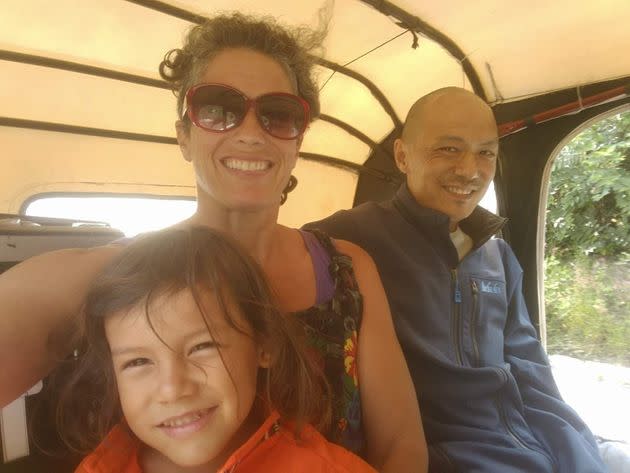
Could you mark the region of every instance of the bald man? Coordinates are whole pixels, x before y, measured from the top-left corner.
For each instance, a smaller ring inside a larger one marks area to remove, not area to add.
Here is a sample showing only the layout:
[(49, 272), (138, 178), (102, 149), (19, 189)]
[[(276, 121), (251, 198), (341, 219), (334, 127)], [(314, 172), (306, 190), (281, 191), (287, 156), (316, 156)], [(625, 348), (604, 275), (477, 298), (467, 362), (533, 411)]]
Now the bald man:
[(548, 361), (527, 312), (521, 290), (522, 271), (509, 245), (494, 236), (506, 221), (478, 206), (495, 174), (498, 151), (497, 127), (492, 111), (483, 100), (464, 89), (445, 87), (418, 100), (410, 109), (401, 138), (394, 142), (395, 162), (407, 179), (390, 202), (366, 203), (307, 226), (362, 245), (374, 258), (385, 286), (399, 337), (415, 384), (430, 450), (430, 472), (548, 473), (605, 473), (594, 438), (577, 414), (562, 400), (553, 379)]

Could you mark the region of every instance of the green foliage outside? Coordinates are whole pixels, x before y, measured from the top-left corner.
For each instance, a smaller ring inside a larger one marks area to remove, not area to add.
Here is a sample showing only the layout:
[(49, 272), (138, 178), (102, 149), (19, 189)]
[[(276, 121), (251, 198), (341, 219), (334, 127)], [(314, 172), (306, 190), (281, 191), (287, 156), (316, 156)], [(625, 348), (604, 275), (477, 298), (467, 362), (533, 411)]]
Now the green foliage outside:
[(589, 359), (614, 362), (630, 365), (630, 111), (600, 121), (582, 132), (561, 150), (552, 169), (547, 210), (545, 269), (545, 291), (548, 351)]

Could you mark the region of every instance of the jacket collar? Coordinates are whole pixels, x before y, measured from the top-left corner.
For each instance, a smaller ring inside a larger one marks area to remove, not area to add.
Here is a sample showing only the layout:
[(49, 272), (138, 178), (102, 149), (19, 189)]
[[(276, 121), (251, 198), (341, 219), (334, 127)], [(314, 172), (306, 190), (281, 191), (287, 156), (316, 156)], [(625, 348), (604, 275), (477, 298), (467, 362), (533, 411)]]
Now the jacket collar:
[(77, 469), (75, 473), (98, 473), (114, 471), (122, 473), (135, 472), (141, 472), (138, 457), (138, 450), (141, 446), (140, 442), (131, 432), (124, 422), (116, 425), (112, 429), (92, 453), (85, 457)]
[[(104, 440), (93, 453), (86, 457), (77, 470), (78, 473), (95, 473), (102, 472), (103, 465), (107, 466), (104, 471), (127, 472), (140, 472), (138, 453), (141, 444), (124, 424), (118, 424), (110, 432)], [(250, 438), (230, 456), (219, 472), (224, 473), (230, 473), (235, 471), (240, 463), (256, 449), (262, 443), (280, 431), (280, 416), (277, 412), (273, 412)]]
[[(449, 228), (449, 217), (441, 212), (419, 205), (408, 188), (407, 184), (403, 183), (398, 190), (393, 200), (393, 205), (410, 223), (424, 231), (439, 232), (448, 236)], [(500, 230), (506, 223), (508, 219), (498, 216), (478, 205), (469, 216), (460, 222), (461, 229), (473, 239), (473, 249), (481, 246)]]
[(223, 473), (231, 473), (235, 471), (240, 463), (247, 457), (262, 443), (280, 431), (280, 416), (278, 412), (274, 411), (265, 421), (255, 433), (240, 447), (231, 455), (223, 466), (218, 472)]

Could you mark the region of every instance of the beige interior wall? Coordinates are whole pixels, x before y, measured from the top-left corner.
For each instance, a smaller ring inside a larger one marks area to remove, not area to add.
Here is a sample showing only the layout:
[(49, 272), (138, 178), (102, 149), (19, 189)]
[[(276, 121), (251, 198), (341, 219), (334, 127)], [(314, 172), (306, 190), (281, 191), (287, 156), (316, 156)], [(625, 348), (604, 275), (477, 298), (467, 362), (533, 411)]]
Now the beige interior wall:
[(24, 201), (30, 196), (44, 192), (75, 191), (103, 192), (114, 191), (132, 192), (147, 185), (163, 189), (164, 194), (171, 194), (176, 187), (178, 194), (194, 195), (194, 182), (190, 166), (181, 157), (178, 147), (174, 145), (155, 144), (42, 131), (25, 130), (17, 128), (0, 127), (0, 141), (2, 145), (2, 172), (0, 176), (0, 212), (17, 212)]
[[(168, 196), (195, 196), (195, 186), (192, 167), (181, 158), (178, 147), (174, 145), (155, 144), (42, 131), (24, 130), (18, 128), (0, 127), (0, 141), (2, 148), (0, 182), (0, 213), (18, 213), (25, 201), (35, 195), (56, 192), (116, 193), (131, 194), (135, 193)], [(351, 207), (358, 175), (348, 170), (299, 159), (294, 173), (300, 182), (280, 211), (280, 222), (292, 226), (299, 226), (309, 221), (322, 218), (339, 209)]]
[(298, 185), (294, 191), (290, 193), (287, 200), (280, 210), (279, 222), (292, 227), (298, 227), (308, 222), (321, 219), (338, 210), (351, 208), (353, 201), (358, 179), (358, 175), (348, 170), (299, 159), (293, 174), (298, 178)]

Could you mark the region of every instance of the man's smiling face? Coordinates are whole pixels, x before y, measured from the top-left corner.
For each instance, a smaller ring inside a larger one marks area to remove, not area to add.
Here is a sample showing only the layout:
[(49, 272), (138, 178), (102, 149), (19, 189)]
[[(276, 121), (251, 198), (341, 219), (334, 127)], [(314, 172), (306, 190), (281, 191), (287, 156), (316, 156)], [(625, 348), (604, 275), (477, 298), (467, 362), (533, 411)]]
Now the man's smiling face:
[(482, 198), (494, 176), (498, 151), (497, 127), (491, 110), (483, 101), (469, 92), (460, 89), (450, 88), (427, 100), (408, 120), (403, 138), (397, 141), (395, 147), (396, 162), (400, 170), (407, 175), (407, 184), (411, 193), (420, 205), (439, 211), (449, 216), (451, 231), (456, 230), (458, 222), (469, 216)]

